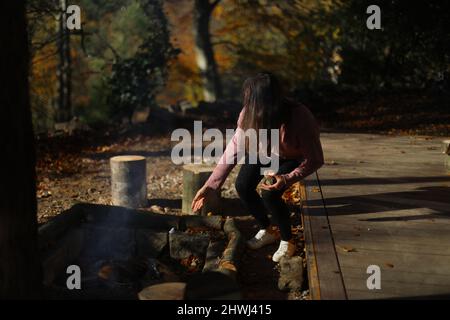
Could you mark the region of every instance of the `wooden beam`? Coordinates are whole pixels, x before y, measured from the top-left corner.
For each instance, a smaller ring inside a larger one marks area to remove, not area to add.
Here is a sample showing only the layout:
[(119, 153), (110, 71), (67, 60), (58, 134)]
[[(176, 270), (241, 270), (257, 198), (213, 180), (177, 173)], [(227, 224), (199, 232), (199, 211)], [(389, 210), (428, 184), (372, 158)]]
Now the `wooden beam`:
[(346, 300), (347, 296), (337, 255), (332, 232), (329, 224), (327, 212), (322, 201), (316, 176), (307, 178), (302, 186), (305, 190), (301, 193), (307, 198), (302, 200), (302, 217), (304, 225), (304, 231), (309, 284), (311, 297), (315, 300)]

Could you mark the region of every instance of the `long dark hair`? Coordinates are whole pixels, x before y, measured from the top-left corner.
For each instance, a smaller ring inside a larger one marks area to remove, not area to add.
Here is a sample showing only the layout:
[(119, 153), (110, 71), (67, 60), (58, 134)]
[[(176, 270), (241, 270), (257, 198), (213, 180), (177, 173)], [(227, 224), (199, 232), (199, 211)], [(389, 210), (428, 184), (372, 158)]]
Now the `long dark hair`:
[[(279, 129), (282, 124), (286, 122), (288, 115), (289, 104), (284, 96), (284, 91), (279, 81), (275, 75), (268, 72), (264, 72), (252, 77), (246, 79), (243, 85), (242, 92), (242, 96), (244, 111), (243, 119), (241, 124), (243, 130), (253, 129), (257, 130), (264, 129)], [(246, 149), (248, 152), (248, 144), (246, 140)]]

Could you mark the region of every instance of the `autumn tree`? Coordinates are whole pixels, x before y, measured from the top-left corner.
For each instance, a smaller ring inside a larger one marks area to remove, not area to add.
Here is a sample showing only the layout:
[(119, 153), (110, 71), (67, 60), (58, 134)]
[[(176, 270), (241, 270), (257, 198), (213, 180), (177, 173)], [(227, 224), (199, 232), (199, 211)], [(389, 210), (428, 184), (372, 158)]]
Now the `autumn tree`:
[(0, 86), (0, 103), (2, 107), (1, 130), (2, 161), (4, 170), (0, 174), (0, 290), (0, 299), (11, 298), (35, 298), (39, 296), (41, 289), (41, 277), (37, 243), (37, 219), (35, 173), (35, 154), (30, 110), (28, 78), (29, 60), (28, 44), (24, 1), (1, 1), (0, 6), (0, 12), (5, 13), (0, 21), (0, 42), (4, 45), (0, 51), (0, 74), (2, 86)]
[(222, 87), (212, 44), (210, 32), (210, 23), (211, 15), (214, 9), (221, 0), (215, 0), (211, 2), (208, 0), (194, 0), (194, 10), (193, 28), (195, 40), (195, 46), (196, 60), (203, 82), (203, 90), (204, 100), (210, 102), (214, 101), (222, 96)]
[[(35, 106), (34, 111), (51, 114), (55, 121), (64, 122), (70, 120), (73, 114), (72, 105), (72, 60), (71, 39), (76, 32), (68, 30), (66, 24), (68, 17), (67, 10), (69, 3), (65, 0), (31, 0), (27, 2), (27, 17), (29, 20), (28, 30), (30, 35), (30, 53), (32, 60), (32, 77), (38, 77), (36, 83), (32, 86), (33, 94), (37, 88), (36, 95), (43, 95), (42, 88), (38, 88), (40, 80), (38, 73), (41, 66), (47, 69), (43, 72), (49, 77), (51, 73), (54, 73), (54, 79), (50, 84), (51, 95), (56, 95), (55, 99), (52, 99), (47, 92), (44, 97), (32, 97), (35, 99), (47, 99), (55, 101), (50, 103), (53, 110), (45, 110), (50, 106)], [(47, 91), (50, 83), (48, 82), (43, 85)]]
[(72, 116), (72, 101), (71, 97), (72, 93), (72, 70), (70, 42), (71, 39), (69, 30), (67, 29), (66, 22), (68, 17), (67, 10), (68, 5), (67, 0), (59, 0), (59, 11), (57, 15), (58, 27), (58, 36), (57, 43), (59, 62), (57, 71), (58, 81), (58, 100), (57, 121), (65, 122), (70, 120)]

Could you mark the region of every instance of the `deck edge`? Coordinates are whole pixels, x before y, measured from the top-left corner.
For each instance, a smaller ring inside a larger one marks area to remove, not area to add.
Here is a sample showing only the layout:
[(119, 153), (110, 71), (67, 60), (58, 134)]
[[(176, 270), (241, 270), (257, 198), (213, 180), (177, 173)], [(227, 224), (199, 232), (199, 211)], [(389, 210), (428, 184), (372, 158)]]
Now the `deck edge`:
[[(315, 177), (306, 178), (301, 184), (302, 206), (301, 212), (304, 231), (306, 258), (308, 272), (308, 278), (311, 298), (314, 300), (344, 300), (348, 299), (344, 284), (332, 233), (328, 220), (328, 216), (319, 196), (317, 194), (318, 183)], [(311, 206), (308, 202), (316, 201), (316, 206)], [(320, 201), (321, 207), (317, 205), (317, 201)], [(325, 284), (325, 278), (328, 282)]]

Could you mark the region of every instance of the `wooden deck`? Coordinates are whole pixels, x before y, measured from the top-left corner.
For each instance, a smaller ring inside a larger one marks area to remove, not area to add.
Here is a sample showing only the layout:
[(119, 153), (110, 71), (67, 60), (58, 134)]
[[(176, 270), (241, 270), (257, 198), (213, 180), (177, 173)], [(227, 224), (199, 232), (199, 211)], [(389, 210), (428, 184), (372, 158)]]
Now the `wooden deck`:
[[(326, 133), (321, 136), (327, 164), (318, 172), (325, 199), (326, 211), (323, 206), (316, 178), (311, 176), (306, 182), (306, 204), (303, 211), (310, 288), (313, 299), (381, 299), (404, 298), (450, 298), (450, 177), (446, 172), (444, 165), (445, 157), (440, 150), (442, 138), (396, 137), (362, 134), (338, 134)], [(381, 289), (368, 290), (366, 282), (369, 276), (366, 268), (370, 265), (378, 265), (381, 270)]]

